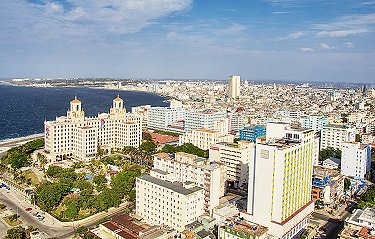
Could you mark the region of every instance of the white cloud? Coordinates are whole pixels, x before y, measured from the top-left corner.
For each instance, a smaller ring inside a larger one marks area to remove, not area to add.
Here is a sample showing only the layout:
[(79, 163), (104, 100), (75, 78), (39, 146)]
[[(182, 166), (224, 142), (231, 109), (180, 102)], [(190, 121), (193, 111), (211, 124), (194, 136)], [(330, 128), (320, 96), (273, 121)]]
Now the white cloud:
[(320, 48), (323, 49), (330, 50), (335, 48), (324, 43), (320, 43)]
[(297, 39), (305, 35), (303, 32), (295, 32), (291, 33), (286, 36), (284, 36), (276, 38), (276, 40), (286, 40)]
[(306, 47), (299, 48), (300, 51), (305, 52), (313, 52), (314, 50), (314, 49), (307, 47)]
[(82, 32), (86, 36), (88, 31), (95, 35), (101, 32), (110, 32), (122, 34), (137, 32), (154, 23), (159, 19), (181, 11), (187, 10), (191, 7), (193, 0), (128, 0), (124, 1), (114, 0), (68, 0), (69, 7), (55, 1), (46, 0), (45, 2), (38, 4), (29, 2), (25, 0), (14, 0), (3, 3), (0, 11), (0, 22), (4, 22), (11, 23), (0, 28), (17, 29), (21, 32), (32, 32), (37, 35), (48, 33), (51, 35), (55, 32), (60, 34), (66, 34)]
[(353, 48), (354, 46), (355, 45), (351, 42), (346, 42), (345, 45), (347, 48)]
[(235, 23), (228, 26), (228, 27), (216, 30), (213, 30), (213, 33), (220, 36), (223, 36), (237, 34), (241, 33), (247, 30), (247, 27), (243, 25)]
[(344, 30), (326, 31), (321, 31), (317, 33), (317, 36), (320, 37), (345, 37), (351, 35), (355, 35), (365, 33), (369, 31), (366, 29), (351, 29), (349, 30)]

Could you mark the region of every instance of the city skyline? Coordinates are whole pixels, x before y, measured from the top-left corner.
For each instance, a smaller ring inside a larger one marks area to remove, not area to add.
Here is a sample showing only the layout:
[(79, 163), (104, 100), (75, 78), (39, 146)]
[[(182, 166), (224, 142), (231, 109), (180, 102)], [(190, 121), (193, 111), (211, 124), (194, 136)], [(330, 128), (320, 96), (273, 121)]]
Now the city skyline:
[(240, 1), (146, 0), (141, 2), (132, 0), (124, 1), (73, 0), (55, 1), (33, 0), (34, 1), (17, 0), (4, 2), (0, 11), (0, 48), (4, 61), (0, 67), (1, 77), (109, 77), (132, 78), (220, 79), (226, 80), (229, 75), (238, 74), (244, 79), (253, 80), (321, 81), (334, 82), (374, 82), (375, 64), (374, 38), (375, 12), (375, 1), (309, 1), (284, 0)]

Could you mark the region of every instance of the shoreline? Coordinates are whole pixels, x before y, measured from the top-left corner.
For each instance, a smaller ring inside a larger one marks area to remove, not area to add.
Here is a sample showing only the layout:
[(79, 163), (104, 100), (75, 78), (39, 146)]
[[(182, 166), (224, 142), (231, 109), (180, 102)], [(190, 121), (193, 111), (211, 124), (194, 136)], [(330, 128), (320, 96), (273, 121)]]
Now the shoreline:
[(42, 134), (34, 134), (26, 136), (8, 139), (0, 140), (0, 156), (7, 151), (12, 148), (28, 142), (33, 140), (37, 138), (41, 138), (44, 137), (44, 133), (40, 133)]
[(173, 98), (171, 96), (155, 92), (150, 91), (127, 89), (109, 88), (101, 86), (91, 86), (87, 85), (81, 86), (77, 85), (61, 86), (54, 86), (48, 85), (50, 86), (34, 85), (22, 85), (14, 84), (11, 82), (7, 82), (8, 84), (6, 85), (10, 85), (16, 87), (21, 87), (40, 88), (75, 88), (84, 87), (92, 89), (112, 90), (124, 91), (139, 92), (154, 94), (162, 97), (169, 98), (166, 100), (169, 100)]

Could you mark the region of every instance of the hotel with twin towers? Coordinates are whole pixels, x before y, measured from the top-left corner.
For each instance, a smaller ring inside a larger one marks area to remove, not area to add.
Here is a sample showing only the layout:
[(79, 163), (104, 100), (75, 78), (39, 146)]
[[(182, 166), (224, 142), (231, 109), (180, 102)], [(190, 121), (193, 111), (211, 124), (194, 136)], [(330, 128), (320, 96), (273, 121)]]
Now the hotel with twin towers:
[(124, 105), (124, 101), (118, 96), (113, 101), (112, 107), (110, 109), (109, 113), (101, 113), (94, 117), (85, 117), (85, 113), (82, 107), (82, 102), (75, 97), (70, 103), (70, 107), (67, 111), (67, 115), (58, 117), (52, 121), (45, 121), (45, 152), (49, 161), (58, 161), (68, 159), (74, 159), (84, 161), (88, 161), (96, 157), (100, 148), (105, 152), (113, 149), (122, 148), (126, 146), (138, 147), (141, 143), (142, 131), (142, 119), (141, 115), (126, 112)]

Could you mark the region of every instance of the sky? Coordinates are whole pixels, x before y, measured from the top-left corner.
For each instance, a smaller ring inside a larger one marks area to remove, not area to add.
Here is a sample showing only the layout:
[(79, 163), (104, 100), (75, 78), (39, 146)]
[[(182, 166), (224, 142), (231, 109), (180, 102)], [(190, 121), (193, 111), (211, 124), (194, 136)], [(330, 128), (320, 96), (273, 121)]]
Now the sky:
[(370, 83), (375, 83), (375, 0), (58, 0), (0, 0), (0, 77), (5, 78), (86, 77), (102, 77), (148, 79), (211, 79), (226, 80), (229, 75), (238, 74), (242, 79), (253, 80), (277, 80)]

